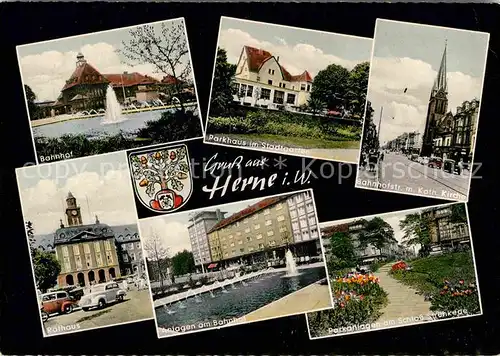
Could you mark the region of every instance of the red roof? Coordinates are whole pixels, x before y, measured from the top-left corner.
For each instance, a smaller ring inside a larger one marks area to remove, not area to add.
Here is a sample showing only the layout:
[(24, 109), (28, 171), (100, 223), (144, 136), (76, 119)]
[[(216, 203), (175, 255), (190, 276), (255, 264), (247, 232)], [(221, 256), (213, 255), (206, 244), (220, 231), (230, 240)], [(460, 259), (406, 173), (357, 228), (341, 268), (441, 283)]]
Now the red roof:
[(85, 62), (81, 65), (77, 67), (73, 73), (67, 81), (62, 90), (63, 91), (76, 85), (83, 84), (92, 84), (107, 83), (108, 81), (102, 74), (89, 64)]
[(220, 222), (213, 226), (209, 233), (216, 231), (224, 227), (244, 218), (257, 212), (279, 202), (288, 198), (290, 195), (283, 196), (267, 198), (261, 201), (246, 208), (239, 212), (234, 214), (227, 218), (220, 221)]
[[(254, 72), (258, 72), (261, 66), (268, 60), (275, 57), (269, 52), (261, 49), (254, 48), (249, 46), (244, 46), (244, 49), (247, 55), (248, 61), (249, 70)], [(310, 74), (307, 70), (299, 75), (291, 75), (285, 67), (279, 63), (278, 64), (281, 69), (282, 74), (285, 80), (293, 82), (301, 81), (305, 81), (312, 82), (312, 78)]]
[(162, 78), (161, 83), (166, 84), (174, 84), (181, 83), (182, 81), (169, 74), (168, 74)]
[(136, 72), (130, 73), (125, 72), (120, 74), (104, 74), (103, 76), (110, 82), (112, 86), (123, 86), (127, 87), (130, 86), (139, 85), (156, 84), (160, 82), (156, 79)]
[(337, 225), (325, 227), (321, 229), (322, 235), (324, 237), (329, 237), (338, 232), (348, 232), (349, 230), (349, 224), (340, 224), (338, 225)]

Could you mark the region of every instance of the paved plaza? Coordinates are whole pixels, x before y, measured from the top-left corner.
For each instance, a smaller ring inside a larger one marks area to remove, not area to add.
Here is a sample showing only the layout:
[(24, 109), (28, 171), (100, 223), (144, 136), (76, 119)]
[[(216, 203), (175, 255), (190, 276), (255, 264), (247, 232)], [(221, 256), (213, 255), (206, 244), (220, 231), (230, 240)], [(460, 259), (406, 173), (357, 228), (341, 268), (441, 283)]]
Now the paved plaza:
[(85, 312), (80, 308), (76, 308), (72, 313), (61, 315), (53, 314), (44, 324), (47, 335), (51, 335), (90, 329), (101, 327), (153, 318), (153, 313), (149, 291), (148, 289), (139, 291), (129, 291), (124, 301), (108, 305), (102, 309), (92, 309)]

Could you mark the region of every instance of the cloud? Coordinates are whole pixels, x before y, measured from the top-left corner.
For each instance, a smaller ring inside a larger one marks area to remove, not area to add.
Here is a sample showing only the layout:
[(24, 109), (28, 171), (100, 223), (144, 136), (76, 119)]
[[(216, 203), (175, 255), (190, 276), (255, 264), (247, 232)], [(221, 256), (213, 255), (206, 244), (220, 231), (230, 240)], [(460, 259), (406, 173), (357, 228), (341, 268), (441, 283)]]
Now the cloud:
[(169, 254), (172, 256), (181, 251), (186, 250), (191, 251), (191, 245), (186, 223), (179, 221), (183, 218), (167, 217), (165, 218), (161, 217), (155, 219), (143, 220), (139, 222), (142, 238), (146, 241), (156, 234), (161, 240), (164, 248), (169, 248)]
[(128, 169), (122, 170), (111, 170), (103, 175), (93, 172), (82, 172), (69, 177), (62, 186), (58, 185), (55, 179), (40, 179), (35, 186), (26, 188), (20, 187), (20, 192), (25, 220), (29, 220), (33, 222), (36, 234), (48, 234), (54, 232), (59, 226), (59, 218), (65, 220), (66, 197), (69, 191), (73, 194), (81, 208), (83, 224), (93, 223), (97, 214), (101, 222), (110, 225), (135, 224), (137, 219)]
[[(432, 69), (431, 65), (423, 61), (409, 58), (401, 58), (373, 57), (370, 74), (368, 98), (372, 103), (375, 113), (375, 123), (378, 124), (380, 109), (383, 105), (383, 112), (381, 128), (381, 137), (383, 142), (390, 140), (405, 132), (416, 131), (423, 132), (431, 89), (438, 72)], [(448, 77), (448, 110), (455, 113), (457, 108), (463, 101), (479, 98), (481, 91), (481, 78), (473, 77), (460, 72), (449, 72)]]
[(321, 70), (333, 63), (341, 65), (351, 70), (359, 62), (347, 60), (331, 54), (325, 53), (320, 49), (309, 44), (301, 43), (291, 46), (283, 38), (275, 38), (278, 43), (273, 43), (266, 41), (262, 41), (251, 36), (250, 34), (239, 29), (231, 29), (220, 30), (218, 45), (227, 51), (228, 62), (237, 64), (242, 48), (246, 45), (266, 50), (276, 56), (280, 56), (280, 62), (292, 75), (301, 74), (304, 70), (308, 70), (313, 77)]
[(99, 43), (83, 45), (78, 52), (74, 51), (61, 52), (52, 50), (43, 52), (38, 54), (27, 55), (20, 58), (20, 64), (23, 82), (31, 88), (37, 96), (37, 101), (54, 100), (59, 96), (61, 90), (75, 69), (77, 53), (81, 52), (89, 63), (102, 74), (123, 73), (124, 71), (133, 72), (137, 72), (154, 77), (158, 79), (162, 78), (164, 74), (155, 73), (154, 65), (148, 64), (143, 64), (132, 66), (123, 63), (122, 58), (117, 51), (118, 48), (108, 43), (100, 42)]

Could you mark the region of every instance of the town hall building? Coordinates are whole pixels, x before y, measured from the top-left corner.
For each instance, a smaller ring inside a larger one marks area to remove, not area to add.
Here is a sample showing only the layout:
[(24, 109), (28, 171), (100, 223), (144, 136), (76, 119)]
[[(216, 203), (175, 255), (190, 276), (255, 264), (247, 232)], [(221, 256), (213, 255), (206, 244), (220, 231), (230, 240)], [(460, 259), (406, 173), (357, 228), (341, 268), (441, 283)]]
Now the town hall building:
[(76, 198), (69, 192), (66, 201), (66, 226), (61, 219), (59, 228), (54, 235), (54, 247), (57, 259), (60, 263), (61, 269), (57, 279), (57, 285), (61, 287), (74, 285), (85, 286), (95, 283), (102, 283), (120, 277), (120, 269), (114, 231), (109, 225), (101, 223), (96, 215), (95, 223), (83, 224), (81, 209), (77, 204)]
[(233, 99), (243, 105), (263, 107), (273, 109), (279, 109), (285, 107), (293, 110), (307, 103), (312, 87), (313, 78), (307, 70), (297, 75), (290, 74), (280, 62), (279, 56), (275, 56), (267, 51), (248, 46), (244, 46), (241, 52), (237, 65), (234, 81), (236, 93)]

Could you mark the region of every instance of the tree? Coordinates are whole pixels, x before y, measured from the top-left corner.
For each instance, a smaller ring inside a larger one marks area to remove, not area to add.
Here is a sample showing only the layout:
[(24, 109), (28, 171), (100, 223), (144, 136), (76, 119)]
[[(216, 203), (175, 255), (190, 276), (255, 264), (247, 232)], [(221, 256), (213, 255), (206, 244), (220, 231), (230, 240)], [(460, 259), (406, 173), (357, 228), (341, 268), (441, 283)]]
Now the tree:
[(166, 274), (166, 267), (164, 261), (168, 259), (168, 249), (164, 247), (163, 242), (159, 236), (156, 233), (152, 232), (152, 236), (144, 241), (143, 247), (148, 257), (156, 267), (161, 288), (163, 289), (164, 271)]
[(35, 102), (37, 97), (36, 96), (36, 95), (31, 88), (31, 87), (25, 84), (24, 87), (25, 92), (26, 96), (26, 99), (28, 107), (28, 111), (30, 116), (30, 120), (37, 120), (39, 117), (39, 109)]
[(182, 275), (188, 274), (194, 272), (195, 268), (194, 259), (192, 252), (185, 250), (178, 253), (172, 257), (172, 264), (173, 274), (177, 276)]
[(363, 152), (369, 152), (370, 150), (378, 148), (379, 141), (376, 127), (373, 121), (373, 115), (374, 111), (370, 102), (368, 100), (366, 108), (365, 121), (363, 129), (363, 138), (361, 150)]
[(331, 64), (324, 69), (318, 72), (313, 81), (311, 93), (311, 97), (325, 103), (327, 108), (332, 110), (337, 108), (341, 103), (341, 101), (345, 98), (349, 76), (349, 71), (345, 68), (336, 64)]
[(236, 90), (233, 85), (234, 81), (234, 77), (236, 70), (236, 65), (227, 62), (227, 54), (226, 50), (219, 47), (217, 50), (217, 56), (215, 65), (214, 76), (212, 84), (212, 88), (210, 108), (211, 114), (220, 114), (226, 112), (233, 100), (233, 95), (236, 94)]
[(313, 116), (315, 116), (319, 113), (320, 113), (326, 108), (326, 104), (321, 99), (311, 96), (310, 96), (307, 102), (307, 107), (309, 112), (311, 112)]
[(467, 219), (466, 208), (464, 203), (459, 203), (457, 204), (451, 205), (450, 210), (451, 208), (451, 213), (450, 222), (455, 223), (462, 224), (466, 224), (468, 223)]
[(33, 258), (33, 262), (36, 284), (39, 290), (44, 293), (50, 288), (57, 284), (57, 277), (61, 271), (61, 266), (54, 253), (45, 251), (42, 251), (37, 249), (34, 253)]
[(346, 267), (354, 265), (356, 260), (356, 257), (351, 237), (348, 233), (344, 232), (335, 232), (330, 238), (330, 243), (332, 254), (339, 260), (343, 261)]
[(369, 68), (369, 62), (364, 62), (356, 65), (349, 73), (347, 84), (347, 90), (346, 97), (350, 111), (353, 116), (362, 118), (365, 110), (365, 101), (368, 88)]
[(34, 230), (33, 223), (30, 221), (26, 221), (25, 223), (25, 227), (28, 240), (30, 249), (31, 256), (32, 255), (33, 257), (36, 250), (36, 239), (34, 235)]
[(399, 225), (404, 234), (402, 239), (403, 243), (407, 246), (411, 246), (420, 245), (421, 247), (420, 253), (425, 256), (430, 250), (430, 245), (432, 241), (431, 232), (431, 221), (430, 217), (424, 214), (416, 213), (406, 215), (404, 219), (399, 222)]
[(364, 229), (360, 232), (359, 236), (360, 246), (365, 247), (371, 245), (380, 250), (386, 245), (393, 242), (396, 242), (393, 229), (390, 224), (385, 221), (379, 217), (375, 217), (365, 223)]
[(123, 49), (119, 50), (131, 63), (127, 63), (132, 66), (140, 64), (152, 64), (157, 73), (170, 75), (174, 78), (173, 85), (175, 89), (175, 94), (179, 101), (181, 111), (185, 111), (184, 105), (184, 101), (182, 93), (185, 83), (189, 81), (192, 71), (184, 22), (183, 20), (179, 20), (176, 24), (161, 23), (160, 25), (144, 25), (129, 30), (130, 41), (122, 41)]

